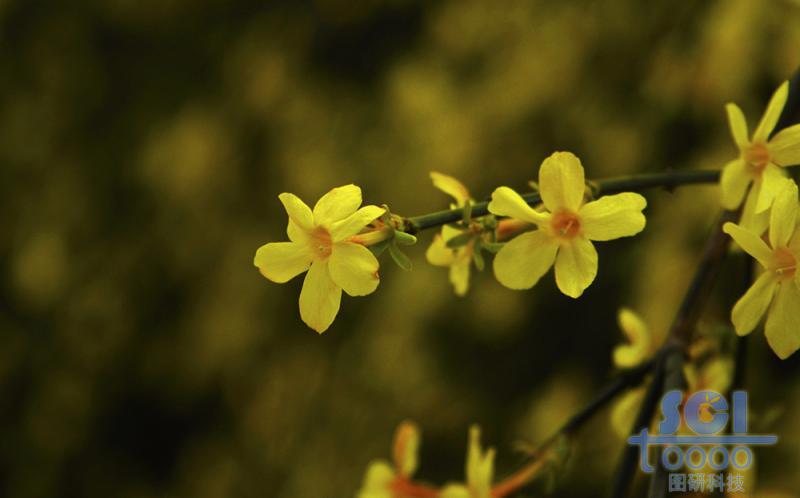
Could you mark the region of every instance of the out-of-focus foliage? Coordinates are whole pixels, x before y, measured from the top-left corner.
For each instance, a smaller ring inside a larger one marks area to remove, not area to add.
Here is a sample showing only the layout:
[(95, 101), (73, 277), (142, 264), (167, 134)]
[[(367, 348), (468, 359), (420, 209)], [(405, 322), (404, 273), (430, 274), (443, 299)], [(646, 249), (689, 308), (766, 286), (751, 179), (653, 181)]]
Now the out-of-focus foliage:
[[(479, 200), (500, 184), (522, 189), (553, 150), (571, 150), (581, 157), (589, 178), (672, 168), (720, 167), (733, 155), (723, 105), (735, 99), (749, 116), (760, 113), (771, 91), (800, 65), (800, 6), (797, 1), (546, 1), (352, 2), (340, 0), (278, 4), (213, 0), (47, 2), (36, 0), (2, 0), (0, 9), (0, 495), (11, 497), (351, 497), (369, 460), (386, 455), (393, 429), (402, 418), (416, 419), (424, 433), (418, 477), (444, 483), (463, 474), (463, 433), (475, 421), (498, 450), (496, 469), (500, 477), (518, 462), (511, 449), (517, 440), (540, 441), (612, 374), (611, 350), (622, 339), (614, 318), (620, 305), (636, 308), (656, 335), (664, 332), (684, 291), (719, 199), (714, 186), (649, 194), (648, 227), (640, 237), (603, 244), (601, 273), (579, 302), (558, 294), (551, 277), (525, 293), (507, 291), (486, 274), (477, 275), (466, 298), (455, 298), (442, 271), (424, 263), (430, 233), (413, 250), (414, 272), (402, 274), (385, 259), (380, 290), (369, 298), (347, 299), (334, 326), (322, 338), (301, 323), (296, 308), (300, 281), (282, 287), (265, 281), (251, 263), (257, 246), (283, 237), (286, 220), (276, 194), (287, 190), (312, 200), (334, 186), (354, 182), (364, 187), (365, 203), (389, 204), (393, 212), (412, 215), (447, 207), (427, 178), (431, 169), (459, 177)], [(781, 437), (779, 446), (758, 453), (758, 482), (775, 494), (798, 488), (799, 358), (780, 363), (757, 333), (752, 338), (748, 384), (755, 416)], [(586, 431), (562, 486), (566, 496), (597, 496), (621, 447), (603, 416)], [(744, 258), (732, 259), (706, 318), (726, 322), (732, 302), (741, 294)]]

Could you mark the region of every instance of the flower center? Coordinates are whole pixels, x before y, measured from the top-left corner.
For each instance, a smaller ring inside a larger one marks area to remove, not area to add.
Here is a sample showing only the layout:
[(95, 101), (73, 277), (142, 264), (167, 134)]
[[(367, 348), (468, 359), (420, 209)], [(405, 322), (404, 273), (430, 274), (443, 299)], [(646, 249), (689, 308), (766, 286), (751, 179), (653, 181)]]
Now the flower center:
[(773, 270), (780, 280), (788, 280), (793, 279), (796, 271), (797, 263), (795, 255), (788, 248), (779, 248), (774, 251), (774, 255), (776, 264)]
[(325, 259), (330, 256), (332, 249), (332, 240), (329, 232), (324, 227), (318, 227), (311, 233), (310, 242), (312, 252), (318, 259)]
[(768, 164), (770, 160), (770, 155), (767, 145), (762, 143), (754, 143), (744, 150), (744, 158), (745, 160), (751, 168), (754, 174), (758, 176)]
[(552, 233), (558, 237), (566, 239), (570, 239), (576, 236), (580, 233), (580, 220), (576, 214), (568, 211), (562, 211), (553, 215), (551, 223)]

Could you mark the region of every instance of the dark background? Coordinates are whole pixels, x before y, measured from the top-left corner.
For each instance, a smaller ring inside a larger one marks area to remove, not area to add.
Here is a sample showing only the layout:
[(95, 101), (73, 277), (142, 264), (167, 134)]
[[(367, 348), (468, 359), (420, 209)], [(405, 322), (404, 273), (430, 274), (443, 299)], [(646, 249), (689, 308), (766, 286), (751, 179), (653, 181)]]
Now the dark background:
[[(438, 483), (462, 478), (467, 426), (481, 423), (485, 441), (498, 448), (498, 474), (505, 475), (521, 460), (514, 443), (540, 441), (612, 375), (611, 349), (623, 339), (615, 322), (618, 307), (631, 306), (662, 335), (686, 287), (719, 201), (716, 187), (649, 193), (648, 229), (636, 238), (599, 244), (599, 277), (578, 302), (559, 294), (550, 273), (530, 292), (512, 292), (482, 273), (465, 299), (453, 297), (443, 269), (428, 266), (423, 257), (430, 233), (410, 252), (416, 268), (406, 275), (384, 258), (380, 290), (369, 298), (346, 298), (332, 329), (320, 337), (301, 323), (296, 306), (301, 279), (282, 286), (267, 282), (252, 265), (253, 252), (264, 242), (283, 240), (286, 219), (276, 195), (290, 190), (311, 204), (331, 187), (353, 182), (363, 187), (366, 200), (407, 216), (444, 208), (450, 200), (429, 185), (429, 170), (459, 176), (479, 199), (501, 184), (523, 190), (543, 158), (556, 149), (576, 152), (593, 178), (672, 168), (718, 168), (737, 154), (728, 133), (723, 104), (736, 100), (754, 127), (772, 91), (800, 65), (800, 4), (796, 1), (508, 1), (329, 1), (284, 3), (208, 0), (90, 0), (79, 2), (0, 0), (0, 497), (248, 497), (309, 498), (352, 496), (370, 459), (388, 457), (393, 427), (404, 418), (416, 419), (424, 431), (420, 477)], [(751, 410), (782, 438), (778, 447), (758, 453), (760, 497), (778, 497), (798, 488), (798, 356), (782, 363), (769, 351), (759, 330), (750, 342)], [(559, 496), (593, 497), (602, 493), (622, 445), (604, 412), (582, 436)], [(727, 325), (727, 312), (741, 292), (741, 260), (730, 263), (702, 324), (707, 330)]]

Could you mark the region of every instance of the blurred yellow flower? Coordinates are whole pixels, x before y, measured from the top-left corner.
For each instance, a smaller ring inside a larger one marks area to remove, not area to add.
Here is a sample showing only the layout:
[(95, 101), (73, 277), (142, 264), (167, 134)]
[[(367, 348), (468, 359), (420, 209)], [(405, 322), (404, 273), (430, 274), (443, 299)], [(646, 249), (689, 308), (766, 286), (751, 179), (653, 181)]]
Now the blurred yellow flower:
[(631, 192), (601, 197), (595, 201), (584, 203), (585, 184), (584, 171), (579, 159), (569, 152), (556, 152), (542, 162), (539, 173), (540, 194), (546, 211), (537, 211), (530, 207), (518, 193), (507, 187), (500, 187), (494, 191), (488, 210), (494, 214), (534, 223), (539, 229), (522, 234), (507, 243), (497, 254), (494, 263), (495, 276), (501, 284), (512, 289), (526, 289), (531, 287), (555, 264), (556, 282), (562, 293), (574, 298), (579, 297), (595, 278), (598, 264), (596, 251), (591, 241), (604, 241), (637, 234), (644, 228), (646, 222), (642, 211), (646, 206), (646, 200), (641, 195)]
[(769, 245), (756, 233), (729, 222), (723, 228), (745, 251), (756, 259), (765, 270), (732, 309), (732, 321), (738, 335), (745, 335), (751, 332), (766, 313), (765, 335), (774, 352), (783, 360), (800, 348), (800, 288), (798, 282), (800, 275), (797, 271), (797, 262), (800, 257), (800, 232), (797, 228), (798, 202), (798, 187), (792, 180), (784, 180), (783, 185), (775, 200), (770, 214)]
[(379, 281), (379, 263), (371, 251), (364, 246), (349, 240), (385, 212), (378, 206), (366, 206), (359, 208), (362, 202), (361, 189), (353, 184), (331, 189), (318, 201), (312, 210), (296, 196), (290, 193), (282, 193), (279, 197), (289, 217), (287, 232), (290, 242), (269, 243), (259, 248), (254, 259), (254, 264), (266, 278), (278, 283), (284, 283), (307, 270), (299, 300), (300, 316), (306, 324), (319, 333), (324, 332), (332, 323), (339, 309), (342, 289), (350, 296), (363, 296), (371, 293), (377, 288)]
[(782, 84), (773, 95), (761, 120), (750, 140), (745, 118), (740, 108), (734, 103), (727, 104), (726, 108), (730, 127), (733, 138), (740, 151), (740, 157), (727, 163), (723, 169), (721, 177), (721, 201), (724, 208), (732, 210), (738, 208), (744, 198), (748, 188), (752, 184), (746, 199), (741, 221), (742, 226), (756, 233), (763, 233), (769, 220), (767, 212), (777, 194), (785, 174), (781, 167), (800, 163), (800, 124), (783, 129), (770, 138), (788, 97), (789, 85), (788, 81)]
[[(465, 233), (468, 229), (461, 230), (445, 224), (439, 234), (437, 234), (426, 252), (426, 258), (431, 265), (449, 267), (449, 278), (456, 294), (462, 297), (468, 291), (471, 266), (475, 241), (471, 240), (464, 245), (456, 248), (447, 247), (447, 242), (455, 237)], [(465, 186), (455, 178), (436, 172), (430, 172), (434, 186), (454, 198), (455, 202), (451, 207), (463, 207), (471, 200), (469, 192)]]
[(615, 366), (622, 368), (632, 368), (642, 363), (652, 355), (653, 351), (652, 335), (649, 329), (642, 319), (630, 309), (622, 308), (618, 314), (618, 322), (621, 329), (630, 342), (616, 347), (613, 353), (613, 358)]
[(480, 440), (480, 427), (474, 426), (470, 428), (468, 453), (466, 464), (466, 484), (450, 484), (445, 487), (440, 494), (440, 498), (490, 498), (494, 469), (494, 462), (495, 450), (491, 448), (484, 452), (481, 447)]

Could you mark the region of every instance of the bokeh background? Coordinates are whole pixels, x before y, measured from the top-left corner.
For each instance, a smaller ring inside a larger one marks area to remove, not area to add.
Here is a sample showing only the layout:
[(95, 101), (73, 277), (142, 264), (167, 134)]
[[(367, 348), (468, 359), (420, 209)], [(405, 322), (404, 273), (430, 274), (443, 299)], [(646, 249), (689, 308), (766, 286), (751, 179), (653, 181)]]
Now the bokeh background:
[[(539, 442), (612, 375), (611, 349), (623, 339), (614, 320), (619, 306), (631, 306), (658, 332), (665, 331), (690, 278), (719, 199), (713, 186), (649, 194), (648, 229), (638, 238), (600, 244), (600, 276), (579, 302), (557, 293), (551, 274), (529, 293), (506, 290), (485, 271), (464, 299), (453, 296), (444, 271), (423, 260), (430, 233), (409, 251), (416, 268), (406, 275), (384, 257), (380, 290), (369, 298), (345, 298), (338, 320), (322, 337), (300, 322), (296, 305), (301, 279), (280, 286), (264, 280), (252, 265), (253, 252), (263, 243), (283, 239), (286, 219), (276, 194), (290, 190), (311, 204), (331, 187), (353, 182), (361, 186), (369, 203), (386, 203), (399, 214), (414, 215), (445, 208), (449, 200), (430, 186), (428, 171), (437, 170), (461, 178), (479, 199), (501, 184), (522, 189), (553, 150), (571, 150), (581, 157), (591, 178), (675, 168), (719, 168), (736, 153), (728, 134), (723, 105), (736, 100), (754, 124), (773, 89), (800, 66), (800, 2), (787, 0), (644, 1), (351, 1), (91, 0), (76, 2), (1, 0), (0, 5), (0, 495), (8, 497), (246, 497), (309, 498), (353, 496), (370, 459), (389, 456), (393, 427), (403, 419), (415, 419), (423, 429), (420, 477), (437, 483), (462, 478), (467, 427), (479, 422), (487, 442), (498, 448), (498, 474), (505, 474), (521, 461), (518, 442)], [(749, 378), (753, 415), (766, 414), (782, 443), (758, 454), (760, 496), (788, 496), (799, 487), (800, 358), (779, 362), (758, 332), (751, 339)], [(604, 413), (582, 434), (558, 496), (593, 497), (603, 493), (622, 446)], [(703, 321), (705, 328), (725, 327), (727, 311), (741, 292), (741, 260), (732, 259)]]

